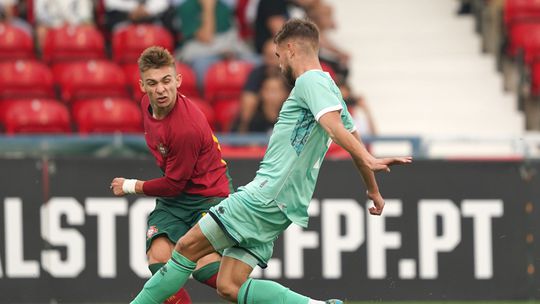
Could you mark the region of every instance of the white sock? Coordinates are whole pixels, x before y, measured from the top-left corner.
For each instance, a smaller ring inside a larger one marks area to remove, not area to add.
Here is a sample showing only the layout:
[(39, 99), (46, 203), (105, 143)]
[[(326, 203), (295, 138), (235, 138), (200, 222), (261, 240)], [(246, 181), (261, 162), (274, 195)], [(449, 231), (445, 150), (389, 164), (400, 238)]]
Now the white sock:
[(325, 304), (325, 302), (323, 301), (321, 301), (310, 299), (308, 303), (309, 304)]

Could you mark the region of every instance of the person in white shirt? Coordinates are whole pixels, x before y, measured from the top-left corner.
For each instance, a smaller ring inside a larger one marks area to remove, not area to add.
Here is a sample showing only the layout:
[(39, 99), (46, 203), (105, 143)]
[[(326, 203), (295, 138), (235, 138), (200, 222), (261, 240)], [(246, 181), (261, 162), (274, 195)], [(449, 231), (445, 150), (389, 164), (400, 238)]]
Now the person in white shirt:
[(104, 0), (105, 12), (105, 25), (108, 30), (112, 32), (130, 23), (148, 23), (159, 22), (162, 15), (166, 12), (170, 5), (169, 0)]

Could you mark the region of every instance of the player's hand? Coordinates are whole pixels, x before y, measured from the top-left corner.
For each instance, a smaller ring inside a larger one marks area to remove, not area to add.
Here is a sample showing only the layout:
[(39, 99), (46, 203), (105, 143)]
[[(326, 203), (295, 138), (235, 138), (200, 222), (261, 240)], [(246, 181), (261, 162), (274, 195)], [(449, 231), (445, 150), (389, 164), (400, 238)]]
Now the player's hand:
[(110, 188), (115, 196), (124, 196), (125, 194), (122, 188), (125, 180), (125, 178), (117, 177), (113, 179), (110, 185)]
[(391, 171), (389, 166), (397, 165), (401, 165), (408, 164), (412, 163), (412, 157), (393, 157), (391, 158), (376, 158), (372, 161), (370, 165), (370, 169), (374, 172), (384, 171), (389, 172)]
[(369, 212), (371, 215), (375, 215), (379, 216), (382, 214), (384, 207), (385, 203), (383, 198), (379, 192), (375, 193), (371, 193), (367, 192), (367, 195), (369, 199), (373, 201), (374, 206), (369, 208)]

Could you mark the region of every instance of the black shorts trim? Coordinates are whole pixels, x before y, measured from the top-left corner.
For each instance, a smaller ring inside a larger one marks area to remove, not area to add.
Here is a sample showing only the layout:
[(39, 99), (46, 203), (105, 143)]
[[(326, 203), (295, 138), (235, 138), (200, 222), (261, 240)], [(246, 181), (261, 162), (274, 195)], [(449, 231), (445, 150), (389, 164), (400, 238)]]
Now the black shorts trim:
[(239, 243), (227, 230), (223, 223), (220, 220), (212, 211), (208, 211), (207, 215), (208, 214), (209, 214), (219, 226), (226, 236), (230, 238), (235, 243), (236, 247)]

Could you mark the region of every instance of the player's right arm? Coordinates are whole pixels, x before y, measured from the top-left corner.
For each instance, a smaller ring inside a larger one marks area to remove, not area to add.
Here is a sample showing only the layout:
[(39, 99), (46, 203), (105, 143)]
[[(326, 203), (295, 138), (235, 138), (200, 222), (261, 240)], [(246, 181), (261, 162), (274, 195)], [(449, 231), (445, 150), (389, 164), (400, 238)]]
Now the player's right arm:
[(409, 157), (383, 158), (379, 159), (372, 156), (366, 149), (356, 131), (352, 133), (344, 127), (339, 111), (332, 111), (320, 116), (319, 123), (334, 142), (346, 150), (351, 156), (357, 168), (363, 179), (367, 189), (367, 195), (374, 203), (374, 207), (369, 208), (369, 212), (374, 215), (380, 215), (384, 207), (384, 200), (381, 195), (373, 172), (382, 171), (390, 171), (389, 166), (399, 164), (407, 164), (413, 160)]

